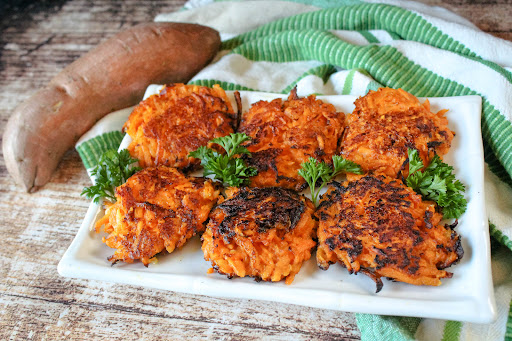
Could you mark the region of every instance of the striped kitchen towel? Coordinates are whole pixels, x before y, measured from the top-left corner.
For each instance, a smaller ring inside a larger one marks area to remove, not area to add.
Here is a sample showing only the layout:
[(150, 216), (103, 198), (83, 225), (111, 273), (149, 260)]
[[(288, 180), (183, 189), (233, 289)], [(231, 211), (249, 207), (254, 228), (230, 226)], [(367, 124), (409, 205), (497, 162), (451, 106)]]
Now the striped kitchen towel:
[[(404, 89), (419, 97), (435, 97), (469, 95), (480, 95), (483, 101), (482, 128), (486, 166), (485, 173), (486, 202), (493, 242), (492, 269), (499, 318), (494, 323), (486, 325), (428, 319), (357, 314), (357, 321), (363, 340), (512, 340), (511, 300), (512, 296), (512, 80), (512, 43), (488, 35), (480, 31), (467, 21), (445, 10), (407, 1), (392, 0), (370, 1), (347, 0), (343, 1), (325, 0), (288, 2), (282, 1), (226, 1), (198, 0), (188, 2), (183, 11), (159, 15), (156, 21), (171, 21), (194, 22), (214, 27), (221, 32), (223, 48), (214, 61), (192, 79), (190, 83), (210, 86), (217, 83), (227, 90), (248, 90), (287, 93), (296, 85), (299, 95), (320, 94), (329, 95), (340, 94), (363, 95), (369, 90), (384, 86)], [(87, 169), (93, 167), (102, 151), (119, 145), (122, 135), (119, 130), (130, 111), (126, 110), (105, 118), (79, 141), (77, 148)]]

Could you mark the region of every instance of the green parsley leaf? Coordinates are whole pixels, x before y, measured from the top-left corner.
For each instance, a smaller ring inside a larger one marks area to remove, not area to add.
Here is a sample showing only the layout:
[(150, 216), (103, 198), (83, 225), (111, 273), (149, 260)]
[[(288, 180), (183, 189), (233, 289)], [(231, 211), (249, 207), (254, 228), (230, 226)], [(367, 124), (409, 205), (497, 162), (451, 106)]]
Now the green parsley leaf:
[[(340, 156), (333, 156), (333, 168), (324, 162), (319, 162), (317, 159), (310, 157), (308, 161), (301, 164), (301, 168), (298, 172), (306, 181), (310, 188), (312, 200), (315, 206), (316, 206), (320, 190), (331, 180), (343, 172), (348, 172), (358, 174), (363, 174), (361, 167), (355, 163)], [(316, 189), (316, 185), (319, 180), (322, 181), (320, 186)]]
[(89, 187), (85, 187), (81, 194), (99, 204), (101, 199), (104, 198), (112, 202), (116, 202), (115, 193), (115, 188), (125, 183), (128, 178), (141, 169), (142, 168), (130, 166), (139, 160), (132, 158), (127, 149), (124, 149), (119, 152), (112, 149), (104, 152), (100, 158), (98, 164), (90, 173), (95, 177), (95, 184)]
[(335, 177), (342, 172), (358, 174), (363, 174), (363, 172), (360, 166), (354, 162), (347, 159), (345, 159), (341, 156), (336, 155), (332, 157), (333, 161), (334, 172), (333, 173), (331, 178)]
[(421, 158), (420, 158), (417, 150), (415, 149), (408, 149), (409, 165), (409, 174), (415, 173), (418, 170), (423, 169), (424, 165)]
[(230, 158), (238, 154), (248, 154), (250, 157), (250, 152), (244, 147), (239, 145), (242, 143), (251, 139), (249, 136), (244, 133), (233, 133), (228, 136), (220, 137), (214, 139), (210, 142), (218, 144), (223, 147), (227, 154), (228, 158)]
[[(309, 185), (313, 202), (315, 206), (317, 201), (320, 189), (324, 186), (325, 183), (329, 181), (331, 177), (332, 170), (327, 164), (323, 162), (319, 162), (317, 159), (310, 157), (308, 161), (301, 164), (301, 168), (298, 172), (306, 181)], [(322, 181), (322, 185), (316, 190), (316, 184), (319, 179), (323, 180)]]
[(435, 201), (441, 207), (444, 219), (459, 218), (466, 210), (467, 206), (467, 202), (462, 193), (466, 190), (463, 184), (455, 178), (452, 167), (442, 161), (440, 157), (436, 154), (424, 171), (419, 171), (424, 165), (419, 157), (417, 150), (408, 149), (409, 163), (409, 175), (405, 183), (425, 199)]
[(248, 167), (243, 159), (234, 156), (245, 154), (250, 155), (250, 152), (243, 146), (241, 146), (242, 143), (251, 139), (249, 136), (243, 133), (233, 133), (227, 136), (216, 138), (209, 142), (219, 144), (225, 150), (226, 154), (221, 154), (214, 150), (204, 146), (200, 147), (196, 150), (189, 153), (189, 157), (197, 158), (201, 160), (201, 164), (204, 168), (203, 173), (204, 176), (214, 175), (214, 179), (221, 181), (224, 185), (238, 187), (248, 184), (249, 180), (248, 178), (257, 174), (257, 170), (252, 167)]

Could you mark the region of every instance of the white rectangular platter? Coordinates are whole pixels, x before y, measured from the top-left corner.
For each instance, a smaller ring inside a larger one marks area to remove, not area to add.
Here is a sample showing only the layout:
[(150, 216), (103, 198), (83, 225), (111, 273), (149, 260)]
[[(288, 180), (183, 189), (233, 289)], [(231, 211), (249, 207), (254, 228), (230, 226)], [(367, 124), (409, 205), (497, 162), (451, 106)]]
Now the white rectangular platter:
[[(453, 272), (453, 278), (444, 280), (440, 287), (416, 286), (384, 280), (384, 287), (380, 293), (375, 294), (375, 282), (363, 275), (351, 275), (337, 263), (324, 272), (317, 267), (314, 253), (309, 261), (305, 263), (292, 284), (264, 282), (256, 282), (249, 278), (238, 278), (230, 279), (216, 273), (206, 274), (211, 265), (204, 260), (198, 235), (190, 240), (182, 249), (170, 254), (158, 255), (158, 263), (144, 267), (140, 262), (131, 264), (118, 263), (114, 267), (106, 260), (114, 251), (102, 243), (103, 233), (97, 234), (92, 229), (97, 219), (103, 215), (103, 209), (92, 203), (75, 238), (59, 263), (58, 270), (62, 276), (106, 281), (144, 286), (179, 292), (219, 297), (263, 300), (343, 311), (403, 316), (412, 316), (485, 323), (494, 321), (496, 314), (491, 274), (488, 222), (485, 209), (483, 179), (483, 151), (480, 126), (481, 98), (477, 96), (430, 98), (432, 112), (448, 108), (449, 127), (456, 133), (451, 150), (444, 160), (455, 168), (455, 174), (466, 186), (467, 211), (460, 219), (456, 230), (461, 236), (465, 254), (460, 263), (446, 270)], [(340, 111), (347, 113), (353, 112), (355, 96), (317, 96), (321, 100), (331, 103)], [(257, 100), (271, 100), (285, 95), (241, 91), (241, 97), (244, 110)], [(160, 85), (147, 88), (146, 97), (159, 91)], [(129, 141), (126, 136), (121, 148), (125, 148)], [(229, 97), (234, 101), (233, 92), (228, 92)]]

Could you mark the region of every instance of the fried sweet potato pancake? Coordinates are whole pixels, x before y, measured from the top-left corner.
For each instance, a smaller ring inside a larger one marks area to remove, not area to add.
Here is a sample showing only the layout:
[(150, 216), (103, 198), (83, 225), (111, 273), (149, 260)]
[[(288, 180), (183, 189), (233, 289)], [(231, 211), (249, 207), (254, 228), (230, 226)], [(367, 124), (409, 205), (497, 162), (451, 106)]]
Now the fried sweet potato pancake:
[(446, 110), (435, 113), (431, 113), (429, 102), (421, 104), (417, 98), (401, 89), (381, 88), (377, 91), (371, 91), (365, 96), (358, 98), (355, 102), (355, 109), (352, 114), (348, 115), (346, 127), (341, 145), (341, 155), (346, 158), (360, 165), (365, 172), (396, 177), (400, 174), (407, 176), (408, 172), (407, 152), (408, 148), (417, 149), (424, 165), (428, 165), (435, 152), (441, 157), (449, 151), (454, 134), (448, 127), (448, 121), (444, 115)]
[(146, 267), (154, 256), (165, 249), (170, 253), (184, 245), (187, 240), (197, 233), (204, 231), (205, 223), (212, 208), (217, 201), (220, 192), (216, 185), (210, 179), (187, 177), (174, 168), (160, 166), (146, 168), (130, 177), (126, 183), (116, 188), (116, 202), (107, 207), (105, 214), (96, 224), (96, 233), (104, 226), (104, 231), (110, 235), (102, 240), (110, 247), (117, 249), (114, 254), (107, 259), (113, 263), (120, 261), (131, 263), (139, 258)]
[(162, 165), (178, 168), (185, 171), (197, 168), (201, 162), (197, 159), (188, 157), (189, 152), (196, 150), (199, 146), (206, 146), (211, 139), (228, 135), (234, 131), (235, 115), (231, 104), (224, 91), (219, 85), (215, 85), (211, 88), (194, 85), (174, 84), (165, 87), (158, 95), (154, 95), (141, 102), (134, 110), (125, 124), (124, 129), (133, 139), (128, 148), (131, 155), (139, 160), (139, 164), (143, 167)]
[(235, 276), (242, 277), (248, 276), (265, 281), (278, 281), (285, 279), (286, 284), (291, 284), (295, 276), (299, 271), (303, 262), (311, 258), (311, 250), (316, 244), (315, 239), (317, 222), (313, 219), (314, 207), (311, 201), (291, 190), (275, 187), (273, 188), (244, 188), (228, 191), (228, 198), (214, 209), (210, 215), (210, 220), (202, 237), (202, 249), (206, 260), (211, 262), (214, 269), (221, 274), (226, 274), (230, 278)]
[(299, 191), (305, 188), (306, 182), (298, 173), (302, 163), (308, 161), (309, 157), (314, 157), (321, 161), (332, 163), (332, 156), (337, 154), (344, 123), (344, 114), (337, 112), (334, 106), (316, 99), (314, 95), (304, 98), (298, 98), (293, 90), (287, 101), (276, 99), (270, 102), (260, 101), (252, 105), (249, 111), (244, 114), (238, 131), (245, 133), (253, 139), (245, 144), (253, 156), (245, 158), (249, 166), (255, 167), (258, 171), (257, 175), (251, 178), (251, 187), (283, 187)]
[(440, 279), (452, 277), (452, 273), (442, 270), (461, 260), (463, 253), (460, 238), (451, 226), (439, 225), (442, 215), (435, 212), (434, 203), (424, 202), (421, 197), (399, 180), (383, 176), (364, 176), (357, 180), (340, 185), (336, 181), (323, 197), (315, 216), (319, 217), (317, 263), (324, 271), (332, 264), (338, 262), (352, 273), (362, 272), (371, 277), (377, 284), (377, 293), (382, 287), (381, 276), (391, 279), (416, 285), (430, 285), (437, 286), (441, 284)]

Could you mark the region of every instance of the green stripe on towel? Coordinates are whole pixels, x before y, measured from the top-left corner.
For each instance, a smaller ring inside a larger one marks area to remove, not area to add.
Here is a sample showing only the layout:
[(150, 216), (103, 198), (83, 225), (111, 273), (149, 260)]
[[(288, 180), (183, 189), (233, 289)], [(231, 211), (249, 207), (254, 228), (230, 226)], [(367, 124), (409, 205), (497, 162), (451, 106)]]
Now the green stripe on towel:
[(405, 341), (410, 341), (415, 340), (415, 334), (421, 321), (421, 318), (411, 317), (406, 317), (384, 316), (368, 314), (356, 314), (356, 321), (361, 333), (361, 340), (382, 340)]
[(329, 76), (335, 72), (336, 72), (336, 68), (331, 65), (324, 64), (317, 67), (311, 69), (307, 71), (300, 76), (293, 82), (280, 92), (287, 95), (296, 85), (299, 81), (307, 76), (312, 75), (319, 76), (317, 77), (322, 78), (322, 79), (324, 83), (328, 80)]
[(360, 4), (305, 13), (272, 22), (253, 31), (240, 35), (223, 43), (223, 49), (231, 49), (247, 41), (274, 33), (290, 30), (307, 29), (336, 30), (386, 30), (394, 33), (403, 39), (416, 41), (447, 50), (463, 55), (476, 57), (476, 54), (463, 45), (447, 35), (417, 14), (395, 6), (380, 4)]
[(509, 304), (509, 309), (506, 327), (506, 330), (504, 340), (507, 341), (512, 341), (512, 300)]
[(95, 137), (80, 144), (76, 148), (83, 162), (86, 169), (90, 169), (94, 167), (98, 164), (99, 159), (103, 153), (107, 150), (112, 149), (118, 149), (123, 138), (125, 134), (120, 131), (113, 131)]
[(369, 42), (367, 43), (380, 43), (380, 41), (370, 32), (366, 30), (362, 30), (358, 32)]
[(512, 249), (512, 240), (501, 232), (494, 224), (489, 221), (490, 234), (493, 237), (502, 244), (509, 248), (511, 251)]
[(460, 334), (462, 326), (462, 323), (457, 321), (446, 321), (444, 329), (442, 341), (456, 341), (460, 339)]

